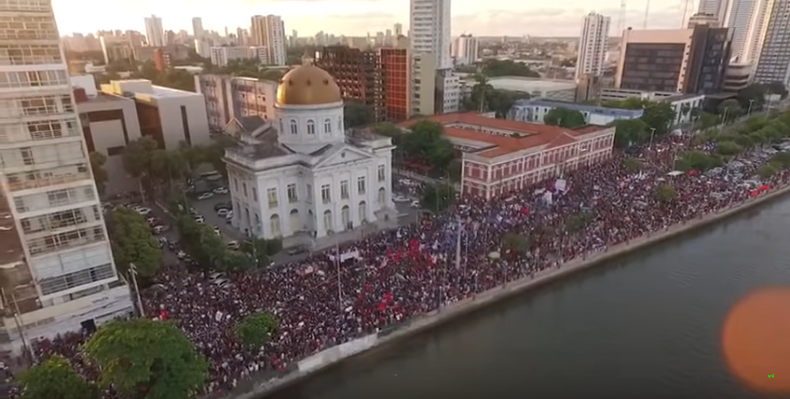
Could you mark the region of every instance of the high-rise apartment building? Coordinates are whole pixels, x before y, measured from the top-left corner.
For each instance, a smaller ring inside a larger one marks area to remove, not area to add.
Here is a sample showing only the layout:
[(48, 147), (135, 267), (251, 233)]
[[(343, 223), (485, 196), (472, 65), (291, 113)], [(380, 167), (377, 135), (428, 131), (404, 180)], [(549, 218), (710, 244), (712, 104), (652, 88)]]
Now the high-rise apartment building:
[(205, 34), (205, 32), (203, 26), (202, 19), (199, 17), (193, 17), (192, 20), (193, 34), (194, 38), (199, 39), (203, 38)]
[(435, 54), (438, 62), (437, 69), (451, 69), (453, 65), (450, 57), (451, 43), (451, 0), (410, 0), (410, 36), (412, 49), (414, 54)]
[(0, 48), (14, 48), (22, 50), (0, 54), (0, 160), (0, 295), (2, 313), (0, 319), (0, 351), (20, 351), (23, 342), (85, 328), (92, 329), (103, 322), (132, 311), (128, 288), (119, 282), (81, 127), (53, 12), (49, 0), (21, 0), (0, 3)]
[(725, 24), (727, 11), (729, 7), (730, 0), (700, 0), (699, 5), (697, 12), (704, 14), (711, 14), (716, 17), (719, 22), (719, 26), (724, 26)]
[(603, 72), (605, 57), (607, 49), (607, 42), (610, 26), (610, 17), (591, 12), (584, 17), (580, 37), (578, 50), (576, 72), (577, 81), (581, 75), (587, 75), (600, 76)]
[(165, 37), (162, 21), (162, 19), (153, 15), (150, 17), (145, 18), (145, 23), (147, 42), (148, 46), (156, 47), (160, 47), (165, 46), (166, 42)]
[(616, 88), (660, 92), (668, 92), (705, 94), (721, 92), (730, 56), (731, 34), (727, 28), (712, 28), (707, 25), (698, 25), (690, 29), (646, 30), (625, 30), (621, 41), (622, 45), (615, 81)]
[(479, 46), (478, 39), (470, 34), (463, 34), (453, 41), (451, 54), (454, 60), (456, 65), (468, 65), (473, 63), (478, 59)]
[(770, 18), (772, 6), (775, 0), (754, 0), (754, 5), (751, 12), (749, 21), (742, 50), (738, 53), (733, 52), (733, 58), (737, 57), (741, 63), (748, 63), (754, 66), (759, 59), (762, 50), (769, 18)]
[(275, 120), (275, 109), (277, 82), (245, 77), (238, 77), (222, 75), (195, 75), (195, 85), (197, 92), (204, 96), (209, 127), (212, 132), (220, 132), (233, 118), (240, 119), (245, 117), (258, 116), (265, 120)]
[(410, 103), (411, 95), (410, 90), (411, 86), (410, 79), (410, 63), (408, 50), (404, 48), (382, 48), (378, 50), (380, 61), (385, 113), (385, 119), (389, 121), (402, 121), (410, 118)]
[(718, 18), (714, 14), (696, 13), (690, 17), (686, 28), (693, 28), (698, 25), (707, 25), (716, 28), (720, 27)]
[(285, 66), (287, 61), (285, 49), (285, 35), (284, 24), (282, 20), (279, 16), (271, 15), (264, 16), (256, 15), (251, 18), (250, 40), (254, 46), (259, 46), (266, 47), (268, 63), (271, 65)]
[(394, 25), (394, 34), (396, 38), (401, 35), (403, 35), (403, 28), (402, 24), (398, 23), (397, 23), (395, 24)]
[(772, 6), (769, 10), (769, 12), (762, 49), (756, 66), (753, 78), (754, 81), (760, 83), (783, 82), (786, 86), (790, 81), (790, 41), (787, 40), (790, 36), (790, 0), (773, 0)]

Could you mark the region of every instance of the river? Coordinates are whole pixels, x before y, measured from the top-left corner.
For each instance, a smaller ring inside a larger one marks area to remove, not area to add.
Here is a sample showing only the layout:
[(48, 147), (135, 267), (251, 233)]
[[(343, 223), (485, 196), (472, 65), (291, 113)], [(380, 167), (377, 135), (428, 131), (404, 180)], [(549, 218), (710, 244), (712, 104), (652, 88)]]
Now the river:
[[(491, 307), (375, 353), (367, 354), (332, 368), (305, 381), (269, 395), (268, 399), (451, 399), (596, 398), (777, 398), (750, 390), (728, 371), (721, 349), (722, 326), (729, 311), (738, 300), (757, 289), (774, 285), (790, 286), (790, 246), (787, 237), (790, 226), (790, 197), (771, 203), (700, 231), (625, 257)], [(790, 378), (790, 369), (783, 377)]]

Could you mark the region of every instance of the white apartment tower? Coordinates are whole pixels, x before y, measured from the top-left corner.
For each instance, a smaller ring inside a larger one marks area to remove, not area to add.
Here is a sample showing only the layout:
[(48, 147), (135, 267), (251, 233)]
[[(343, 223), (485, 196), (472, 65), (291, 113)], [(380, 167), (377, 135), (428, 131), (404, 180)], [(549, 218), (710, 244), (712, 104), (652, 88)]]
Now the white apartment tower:
[(410, 30), (411, 48), (415, 54), (435, 54), (438, 62), (438, 69), (449, 69), (453, 67), (450, 55), (451, 47), (451, 0), (411, 0), (410, 7)]
[(758, 83), (768, 83), (779, 81), (786, 85), (790, 84), (790, 42), (788, 38), (790, 34), (790, 18), (787, 14), (790, 10), (790, 0), (773, 0), (769, 10), (761, 52), (753, 76), (753, 80)]
[(699, 5), (697, 12), (704, 14), (711, 14), (716, 17), (719, 22), (719, 26), (726, 26), (726, 17), (727, 11), (729, 7), (730, 0), (700, 0)]
[(162, 19), (153, 15), (150, 17), (145, 18), (146, 37), (147, 37), (148, 46), (157, 47), (161, 47), (165, 45), (164, 29), (163, 28)]
[(193, 35), (195, 39), (202, 39), (205, 33), (202, 22), (202, 18), (198, 17), (196, 17), (192, 18)]
[(479, 46), (478, 39), (470, 34), (463, 34), (454, 40), (452, 48), (452, 55), (456, 65), (467, 65), (475, 62), (478, 57)]
[(250, 40), (254, 46), (266, 47), (268, 63), (272, 65), (285, 66), (287, 61), (285, 47), (285, 35), (284, 24), (280, 16), (272, 15), (263, 16), (257, 15), (251, 18)]
[(585, 74), (590, 74), (596, 76), (600, 76), (603, 72), (605, 57), (607, 49), (607, 42), (610, 26), (610, 17), (592, 12), (584, 17), (580, 36), (577, 60), (576, 75), (576, 79)]
[[(90, 328), (132, 310), (128, 288), (119, 282), (83, 136), (58, 32), (50, 0), (18, 0), (11, 2), (0, 2), (0, 24), (5, 26), (0, 37), (0, 49), (22, 49), (13, 53), (0, 50), (0, 194), (0, 353), (19, 352), (24, 342), (82, 328)], [(10, 23), (19, 24), (25, 28), (8, 28)]]

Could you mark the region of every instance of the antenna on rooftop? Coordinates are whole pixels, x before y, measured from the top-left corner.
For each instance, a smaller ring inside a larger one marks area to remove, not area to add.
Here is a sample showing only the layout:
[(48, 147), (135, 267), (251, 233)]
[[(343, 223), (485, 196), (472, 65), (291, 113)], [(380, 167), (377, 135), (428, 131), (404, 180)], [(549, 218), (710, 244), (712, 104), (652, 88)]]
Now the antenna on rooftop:
[(647, 27), (648, 20), (649, 16), (650, 0), (647, 0), (646, 2), (644, 18), (643, 27), (643, 29), (646, 29)]

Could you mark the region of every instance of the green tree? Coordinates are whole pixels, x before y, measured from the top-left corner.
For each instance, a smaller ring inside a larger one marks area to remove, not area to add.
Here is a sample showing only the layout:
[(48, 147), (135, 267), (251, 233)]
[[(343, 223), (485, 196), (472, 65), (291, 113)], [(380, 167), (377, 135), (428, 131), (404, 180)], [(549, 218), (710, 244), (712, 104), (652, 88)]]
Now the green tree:
[(698, 151), (686, 151), (680, 155), (679, 159), (676, 163), (676, 169), (683, 171), (697, 170), (701, 171), (705, 171), (713, 168), (722, 166), (723, 162), (720, 156), (710, 155), (704, 152)]
[(208, 362), (197, 352), (192, 344), (187, 338), (175, 325), (165, 321), (155, 321), (143, 318), (126, 321), (114, 321), (107, 324), (97, 331), (83, 347), (86, 357), (101, 370), (100, 384), (108, 388), (111, 384), (123, 397), (140, 398), (141, 392), (145, 392), (144, 399), (189, 399), (203, 387), (208, 366)]
[(374, 113), (371, 107), (363, 104), (355, 103), (350, 103), (345, 105), (344, 110), (344, 123), (346, 128), (354, 128), (368, 125), (374, 122)]
[(560, 107), (550, 110), (544, 117), (544, 123), (548, 125), (559, 126), (572, 129), (586, 125), (584, 115), (579, 111)]
[(488, 100), (490, 95), (496, 90), (490, 85), (486, 76), (482, 74), (475, 74), (474, 77), (475, 83), (470, 94), (463, 100), (463, 106), (466, 111), (470, 111), (485, 112), (489, 111), (490, 103)]
[(739, 154), (744, 148), (732, 141), (722, 141), (717, 144), (716, 151), (719, 154), (725, 156), (733, 156)]
[(445, 172), (454, 156), (452, 144), (444, 135), (444, 129), (443, 125), (430, 121), (424, 120), (416, 123), (410, 129), (411, 132), (404, 135), (401, 140), (400, 148), (407, 158), (427, 161), (430, 166), (439, 171)]
[(523, 235), (516, 232), (509, 232), (504, 235), (503, 240), (503, 247), (509, 251), (514, 254), (522, 254), (528, 251), (530, 247), (530, 242), (528, 238)]
[(787, 96), (788, 92), (783, 82), (779, 81), (773, 81), (766, 85), (767, 92), (770, 94), (780, 95), (783, 99)]
[(172, 188), (174, 180), (178, 180), (183, 178), (185, 174), (189, 169), (188, 163), (184, 156), (184, 152), (179, 149), (171, 150), (156, 149), (151, 155), (151, 169), (152, 175), (156, 176), (157, 180), (165, 184), (168, 188)]
[(626, 148), (634, 144), (638, 144), (643, 142), (648, 138), (647, 131), (647, 125), (642, 119), (633, 119), (627, 120), (622, 120), (614, 121), (615, 129), (615, 146), (619, 148)]
[(221, 237), (216, 234), (212, 228), (206, 225), (197, 223), (189, 214), (182, 214), (177, 221), (182, 243), (185, 249), (200, 266), (205, 269), (218, 268), (224, 268), (228, 262), (228, 247)]
[(698, 118), (695, 123), (695, 129), (700, 130), (706, 130), (721, 124), (721, 116), (705, 112), (701, 112)]
[(743, 109), (736, 99), (730, 99), (726, 100), (719, 104), (718, 109), (719, 114), (722, 115), (722, 119), (724, 123), (727, 123), (733, 121), (739, 117), (744, 113)]
[(97, 189), (100, 195), (104, 194), (106, 188), (106, 184), (108, 180), (108, 176), (105, 166), (107, 159), (103, 154), (96, 152), (92, 152), (89, 154), (89, 158), (93, 176), (97, 187)]
[(280, 252), (283, 248), (281, 239), (274, 239), (270, 240), (258, 238), (253, 238), (244, 241), (241, 246), (241, 251), (249, 255), (256, 267), (264, 267), (269, 265), (271, 257)]
[(592, 212), (586, 211), (582, 211), (570, 216), (569, 216), (565, 223), (565, 227), (567, 231), (574, 233), (580, 231), (586, 227), (591, 223), (595, 216)]
[(139, 275), (146, 278), (154, 277), (161, 263), (162, 257), (162, 252), (144, 217), (134, 210), (123, 208), (118, 208), (111, 213), (107, 219), (107, 225), (115, 263), (122, 273), (126, 273), (130, 264), (134, 264)]
[(675, 118), (675, 112), (672, 108), (671, 104), (667, 102), (656, 102), (634, 98), (630, 98), (620, 101), (605, 101), (600, 105), (610, 108), (633, 109), (643, 109), (643, 115), (641, 118), (647, 125), (647, 130), (655, 129), (655, 134), (660, 135), (666, 134)]
[(392, 144), (397, 146), (401, 144), (401, 140), (404, 133), (401, 128), (391, 123), (387, 122), (381, 122), (383, 123), (378, 123), (372, 126), (372, 131), (377, 134), (388, 137), (392, 138)]
[(54, 355), (23, 373), (19, 379), (22, 390), (21, 399), (91, 399), (98, 398), (98, 393), (94, 386), (85, 381), (71, 366), (67, 360), (60, 356)]
[(637, 159), (631, 158), (626, 158), (623, 163), (624, 167), (627, 171), (631, 173), (635, 173), (641, 170), (642, 166), (641, 162)]
[(246, 317), (234, 327), (234, 334), (239, 341), (251, 349), (259, 349), (270, 340), (273, 335), (277, 330), (279, 326), (278, 320), (273, 314), (266, 312), (257, 312)]
[(782, 165), (778, 163), (774, 162), (770, 162), (765, 164), (758, 169), (758, 174), (762, 179), (767, 179), (777, 174), (782, 169)]
[(531, 68), (525, 64), (509, 60), (486, 59), (482, 63), (482, 70), (485, 75), (490, 77), (507, 76), (514, 76), (539, 78), (540, 74), (531, 70)]
[(670, 185), (666, 184), (659, 184), (656, 188), (655, 194), (657, 199), (661, 202), (669, 202), (677, 197), (677, 193), (674, 187)]
[(436, 185), (428, 186), (423, 189), (423, 194), (421, 200), (421, 206), (424, 208), (438, 213), (447, 209), (452, 205), (455, 200), (455, 190), (451, 184), (444, 184), (440, 185)]
[(750, 85), (739, 91), (736, 98), (743, 109), (748, 109), (751, 103), (751, 111), (762, 109), (765, 100), (765, 96), (768, 92), (766, 86), (756, 83)]
[(159, 148), (158, 143), (149, 137), (143, 137), (128, 143), (124, 150), (122, 156), (123, 165), (125, 170), (128, 174), (146, 184), (150, 185), (152, 176), (155, 176), (155, 172), (152, 166), (152, 162), (154, 154)]

